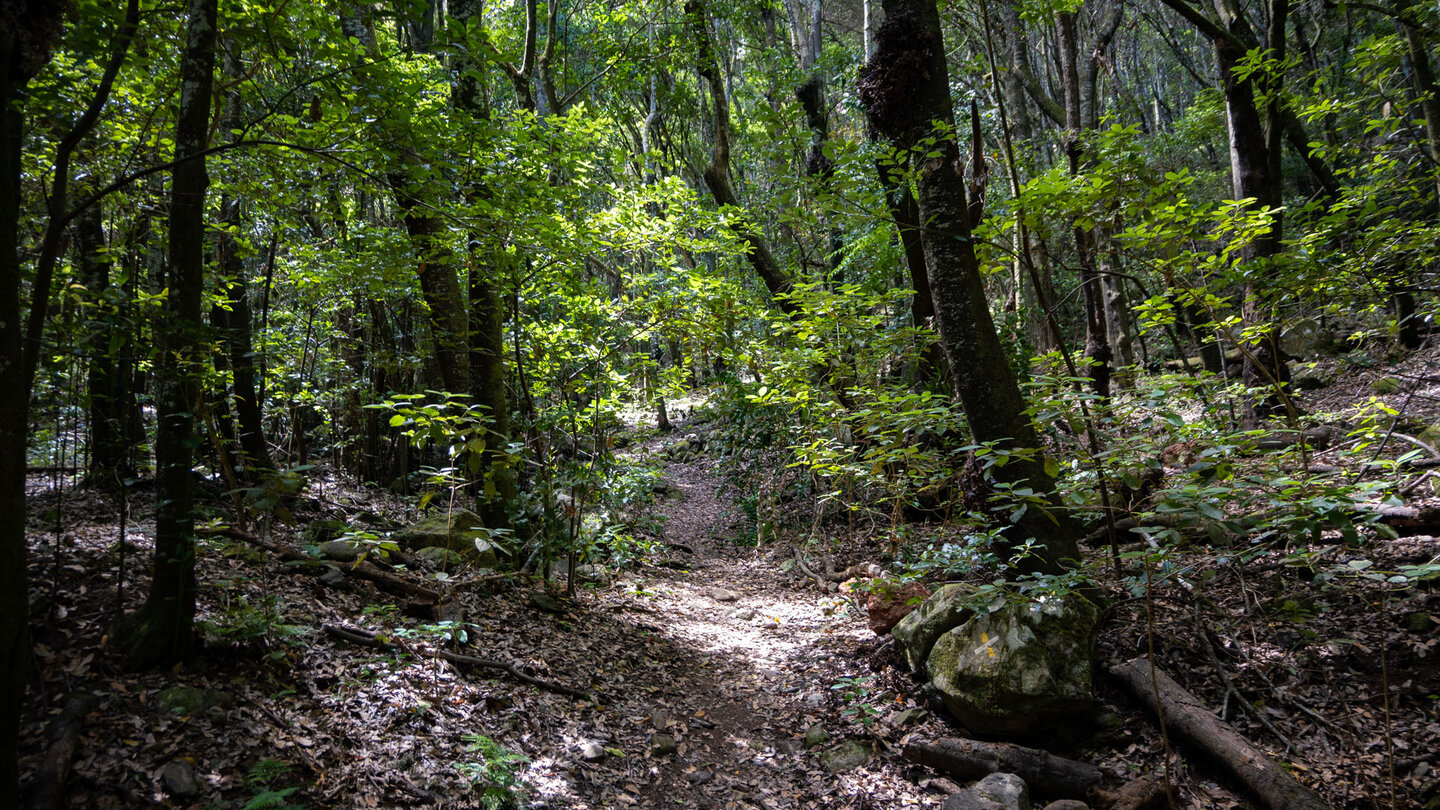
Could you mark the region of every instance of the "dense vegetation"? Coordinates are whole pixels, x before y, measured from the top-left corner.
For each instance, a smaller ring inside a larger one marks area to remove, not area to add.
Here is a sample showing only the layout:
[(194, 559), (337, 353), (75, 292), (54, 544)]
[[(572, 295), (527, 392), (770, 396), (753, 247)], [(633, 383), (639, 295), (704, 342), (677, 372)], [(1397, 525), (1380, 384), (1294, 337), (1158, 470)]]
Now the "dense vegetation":
[[(117, 625), (110, 639), (131, 668), (163, 666), (190, 654), (195, 613), (196, 486), (224, 493), (240, 531), (282, 519), (308, 481), (341, 476), (431, 503), (470, 506), (514, 565), (547, 573), (556, 558), (621, 563), (643, 552), (634, 532), (576, 530), (587, 508), (621, 508), (643, 485), (614, 451), (636, 422), (668, 431), (675, 401), (700, 390), (754, 542), (798, 536), (843, 555), (858, 523), (889, 552), (903, 578), (976, 570), (1026, 589), (1075, 589), (1102, 567), (1139, 591), (1173, 545), (1260, 536), (1301, 553), (1376, 536), (1378, 513), (1356, 507), (1396, 497), (1406, 415), (1378, 401), (1349, 415), (1338, 443), (1382, 474), (1331, 476), (1311, 463), (1303, 432), (1318, 423), (1293, 398), (1317, 352), (1345, 352), (1356, 367), (1417, 349), (1429, 333), (1440, 238), (1440, 91), (1433, 68), (1440, 16), (1429, 3), (982, 0), (768, 0), (290, 3), (249, 0), (56, 4), (31, 0), (0, 11), (0, 453), (0, 805), (17, 806), (16, 735), (27, 675), (26, 474), (68, 470), (122, 504), (137, 487), (156, 487), (156, 568), (149, 600)], [(1399, 590), (1440, 574), (1432, 561), (1378, 574)], [(1148, 543), (1122, 560), (1115, 525), (1132, 514)], [(1082, 551), (1078, 540), (1097, 531), (1102, 551)]]

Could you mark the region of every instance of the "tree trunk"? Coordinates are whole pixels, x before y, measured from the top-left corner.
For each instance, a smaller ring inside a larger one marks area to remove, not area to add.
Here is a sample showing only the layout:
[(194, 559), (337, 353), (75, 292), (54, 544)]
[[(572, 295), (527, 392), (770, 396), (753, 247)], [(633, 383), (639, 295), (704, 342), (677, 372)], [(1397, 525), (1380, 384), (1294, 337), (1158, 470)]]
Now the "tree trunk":
[(158, 354), (157, 391), (155, 550), (151, 588), (143, 608), (125, 619), (114, 638), (126, 649), (126, 665), (134, 669), (165, 665), (184, 658), (190, 652), (196, 595), (195, 590), (192, 475), (195, 411), (199, 404), (204, 352), (202, 313), (205, 261), (205, 197), (209, 181), (202, 152), (206, 147), (216, 42), (217, 0), (191, 0), (175, 141), (176, 164), (172, 172), (169, 236), (170, 290), (161, 321), (155, 324)]
[(922, 239), (942, 346), (949, 361), (953, 385), (976, 441), (1013, 453), (1008, 463), (993, 470), (1004, 484), (1033, 490), (1042, 500), (1022, 508), (1004, 534), (1013, 551), (1031, 537), (1044, 548), (1019, 560), (1022, 569), (1061, 572), (1079, 556), (1070, 520), (1060, 511), (1038, 442), (1014, 374), (996, 334), (984, 291), (971, 233), (962, 162), (954, 132), (954, 118), (939, 14), (934, 0), (888, 0), (884, 4), (886, 19), (877, 34), (875, 54), (862, 71), (858, 94), (873, 131), (905, 149), (936, 133), (934, 122), (946, 129), (929, 151), (916, 182), (920, 220), (926, 224)]
[[(686, 0), (685, 11), (691, 33), (698, 45), (696, 70), (707, 82), (713, 109), (714, 143), (710, 165), (704, 171), (704, 180), (717, 204), (721, 206), (739, 207), (739, 202), (731, 184), (729, 159), (730, 135), (729, 101), (709, 32), (707, 14), (702, 0)], [(792, 280), (773, 257), (762, 234), (750, 223), (738, 223), (731, 226), (736, 235), (747, 244), (747, 258), (766, 286), (772, 298), (785, 313), (794, 313), (797, 309), (787, 296), (793, 285)]]
[[(487, 478), (481, 498), (480, 513), (489, 528), (510, 528), (508, 504), (517, 495), (517, 475), (508, 458), (511, 412), (507, 383), (504, 288), (516, 260), (502, 245), (486, 249), (482, 234), (473, 232), (469, 236), (469, 327), (471, 379), (470, 393), (489, 418), (483, 466)], [(472, 49), (462, 49), (457, 58), (457, 75), (461, 78), (452, 89), (452, 106), (477, 122), (490, 119), (483, 78), (484, 64), (471, 57)], [(482, 3), (466, 0), (450, 5), (450, 13), (459, 24), (483, 31)], [(474, 204), (487, 195), (483, 180), (477, 180), (465, 192), (467, 203)], [(528, 20), (534, 24), (533, 12)]]
[(86, 331), (87, 383), (89, 427), (89, 463), (86, 476), (91, 485), (114, 491), (134, 471), (129, 468), (126, 435), (124, 428), (122, 380), (116, 368), (117, 338), (124, 334), (118, 320), (118, 309), (110, 285), (111, 264), (107, 257), (100, 205), (94, 205), (76, 220), (75, 232), (82, 282), (85, 288), (88, 307)]

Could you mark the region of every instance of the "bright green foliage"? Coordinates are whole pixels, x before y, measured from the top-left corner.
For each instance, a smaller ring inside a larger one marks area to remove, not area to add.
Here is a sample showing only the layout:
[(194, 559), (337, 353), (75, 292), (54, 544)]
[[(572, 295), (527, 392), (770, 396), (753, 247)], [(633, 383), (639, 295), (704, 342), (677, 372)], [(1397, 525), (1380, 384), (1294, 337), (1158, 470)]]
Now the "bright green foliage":
[(479, 800), (486, 810), (519, 807), (526, 793), (526, 786), (520, 771), (530, 760), (526, 757), (502, 746), (492, 738), (477, 733), (463, 736), (467, 743), (466, 752), (478, 756), (475, 761), (454, 763), (456, 768), (480, 794)]

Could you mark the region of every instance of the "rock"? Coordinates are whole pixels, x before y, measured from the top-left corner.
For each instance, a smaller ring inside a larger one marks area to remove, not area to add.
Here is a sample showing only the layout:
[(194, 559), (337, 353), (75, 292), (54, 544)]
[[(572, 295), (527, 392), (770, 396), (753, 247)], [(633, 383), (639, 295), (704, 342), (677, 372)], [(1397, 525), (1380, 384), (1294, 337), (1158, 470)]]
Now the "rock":
[(351, 531), (350, 527), (346, 522), (339, 520), (328, 519), (313, 521), (305, 526), (303, 537), (306, 542), (318, 544), (335, 539)]
[(922, 674), (927, 659), (935, 642), (946, 632), (961, 625), (974, 614), (968, 603), (974, 592), (974, 586), (966, 584), (948, 584), (940, 587), (932, 595), (904, 617), (890, 630), (912, 671)]
[(718, 602), (733, 602), (737, 601), (742, 597), (739, 593), (723, 588), (715, 587), (717, 588), (711, 588), (706, 591), (706, 595)]
[(594, 584), (600, 587), (608, 587), (611, 583), (611, 577), (608, 570), (598, 565), (588, 564), (577, 566), (574, 573), (577, 581)]
[(740, 621), (751, 621), (757, 618), (759, 614), (754, 609), (746, 607), (740, 607), (729, 611), (726, 615), (728, 618)]
[(830, 741), (830, 736), (822, 724), (816, 723), (810, 726), (807, 730), (804, 739), (804, 744), (807, 749), (821, 746)]
[(1412, 612), (1406, 616), (1404, 623), (1407, 630), (1417, 633), (1424, 633), (1433, 630), (1437, 625), (1437, 621), (1435, 617), (1425, 612)]
[(565, 611), (565, 605), (559, 600), (542, 591), (534, 591), (529, 594), (528, 600), (531, 605), (542, 611), (554, 614), (563, 614)]
[(1371, 390), (1375, 393), (1381, 395), (1386, 395), (1394, 393), (1400, 390), (1403, 385), (1402, 381), (1394, 377), (1383, 377), (1374, 380), (1371, 384)]
[(166, 763), (163, 767), (161, 773), (161, 778), (166, 790), (171, 796), (180, 797), (194, 796), (202, 790), (198, 780), (194, 765), (187, 760), (177, 759)]
[(887, 726), (898, 730), (913, 722), (922, 721), (927, 714), (926, 710), (919, 708), (909, 708), (902, 710), (893, 712), (886, 717), (884, 721)]
[(1042, 810), (1090, 810), (1089, 805), (1082, 801), (1070, 799), (1065, 799), (1048, 803)]
[(890, 632), (904, 617), (914, 611), (918, 605), (931, 596), (930, 591), (921, 583), (910, 583), (897, 588), (878, 588), (870, 593), (866, 602), (866, 609), (870, 628), (876, 635), (883, 635)]
[(175, 686), (163, 690), (160, 695), (160, 708), (163, 713), (182, 716), (199, 714), (228, 702), (232, 699), (230, 695), (224, 692), (205, 690), (190, 686)]
[(432, 546), (419, 549), (414, 552), (415, 557), (428, 563), (436, 568), (445, 569), (454, 569), (465, 564), (465, 559), (462, 554), (440, 546)]
[(687, 439), (680, 439), (668, 445), (665, 449), (665, 453), (670, 459), (680, 461), (686, 460), (693, 452), (694, 448), (691, 442)]
[(1280, 345), (1284, 353), (1296, 358), (1308, 358), (1333, 349), (1334, 337), (1330, 330), (1322, 328), (1319, 322), (1313, 319), (1301, 318), (1281, 330)]
[(818, 758), (821, 766), (827, 771), (833, 773), (852, 770), (864, 764), (874, 755), (874, 750), (870, 745), (856, 740), (850, 740), (819, 753)]
[(657, 733), (652, 735), (651, 740), (651, 755), (658, 758), (672, 756), (677, 753), (678, 747), (675, 738), (668, 734), (663, 734)]
[(825, 696), (821, 693), (809, 693), (804, 698), (805, 704), (818, 707), (825, 703)]
[(991, 606), (990, 610), (945, 633), (935, 644), (926, 662), (927, 671), (946, 708), (970, 731), (982, 735), (1022, 734), (1057, 724), (1073, 724), (1077, 718), (1088, 717), (1093, 704), (1091, 689), (1095, 638), (1099, 609), (1078, 593), (1071, 593), (1022, 602), (1004, 601)]
[(319, 545), (318, 550), (322, 557), (339, 562), (350, 563), (356, 562), (370, 551), (372, 547), (360, 541), (348, 540), (332, 540)]
[(429, 547), (442, 547), (461, 554), (469, 561), (481, 567), (495, 568), (498, 564), (498, 556), (480, 517), (469, 510), (460, 509), (449, 512), (436, 513), (391, 534), (390, 539), (403, 549), (413, 551)]
[(1332, 373), (1316, 368), (1299, 367), (1292, 373), (1291, 386), (1295, 389), (1301, 391), (1311, 391), (1324, 389), (1334, 384), (1336, 380)]
[(1018, 775), (997, 772), (988, 775), (969, 789), (972, 794), (980, 798), (992, 801), (1009, 810), (1031, 810), (1032, 806), (1027, 785)]
[(608, 752), (601, 744), (592, 741), (588, 741), (581, 744), (579, 752), (581, 759), (588, 762), (596, 762), (604, 759), (608, 756)]
[(698, 770), (687, 775), (687, 780), (694, 785), (703, 785), (708, 783), (714, 779), (713, 772), (706, 770)]

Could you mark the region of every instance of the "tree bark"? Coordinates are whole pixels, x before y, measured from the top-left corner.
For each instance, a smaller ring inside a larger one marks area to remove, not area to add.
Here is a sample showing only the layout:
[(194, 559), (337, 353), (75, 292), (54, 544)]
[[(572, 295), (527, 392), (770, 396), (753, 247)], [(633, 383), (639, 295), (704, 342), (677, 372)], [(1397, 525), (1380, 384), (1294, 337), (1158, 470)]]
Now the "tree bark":
[[(714, 142), (710, 164), (703, 172), (704, 180), (718, 205), (739, 208), (740, 204), (731, 184), (729, 159), (730, 141), (729, 100), (709, 32), (707, 13), (702, 0), (687, 0), (685, 9), (688, 25), (697, 45), (696, 70), (706, 82), (710, 93), (713, 111)], [(794, 283), (774, 258), (762, 234), (752, 223), (734, 223), (732, 231), (747, 244), (747, 258), (782, 311), (792, 315), (797, 309), (787, 296)]]
[(136, 669), (164, 665), (184, 658), (190, 653), (196, 600), (192, 476), (195, 412), (199, 405), (204, 351), (202, 314), (205, 262), (205, 198), (209, 180), (203, 155), (207, 139), (216, 42), (217, 0), (191, 0), (184, 56), (170, 206), (169, 245), (169, 290), (161, 322), (155, 324), (158, 356), (156, 379), (157, 430), (155, 444), (156, 472), (155, 549), (151, 587), (143, 608), (126, 618), (114, 636), (126, 652), (126, 666)]
[(994, 326), (985, 296), (971, 232), (963, 164), (959, 153), (939, 14), (934, 0), (887, 0), (884, 5), (886, 20), (877, 33), (875, 54), (862, 70), (858, 93), (873, 131), (905, 150), (927, 137), (938, 136), (920, 168), (916, 184), (924, 250), (942, 346), (949, 361), (953, 386), (976, 441), (1013, 453), (1007, 464), (993, 468), (996, 479), (1015, 488), (1033, 490), (1038, 501), (1027, 503), (1004, 532), (1012, 552), (1032, 537), (1042, 548), (1018, 561), (1023, 569), (1060, 572), (1079, 557), (1071, 522), (1060, 509), (1033, 426), (1025, 415), (1025, 403)]
[(1005, 743), (992, 743), (960, 738), (944, 738), (932, 741), (914, 741), (904, 744), (902, 755), (906, 759), (945, 773), (961, 781), (972, 781), (997, 772), (1011, 773), (1021, 777), (1034, 793), (1056, 799), (1088, 799), (1091, 791), (1102, 783), (1102, 774), (1099, 768), (1089, 764), (1056, 756), (1046, 751)]

